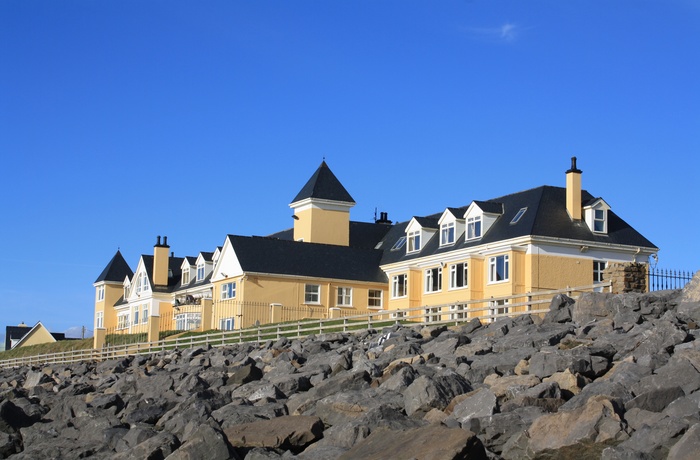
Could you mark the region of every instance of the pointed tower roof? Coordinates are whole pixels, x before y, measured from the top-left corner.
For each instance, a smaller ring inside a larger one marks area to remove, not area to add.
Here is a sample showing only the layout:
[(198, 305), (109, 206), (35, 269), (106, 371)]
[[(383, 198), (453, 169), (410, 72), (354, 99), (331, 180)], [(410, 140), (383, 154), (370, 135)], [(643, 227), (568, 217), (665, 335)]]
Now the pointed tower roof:
[(319, 167), (293, 200), (291, 204), (308, 199), (318, 199), (356, 204), (354, 200), (348, 192), (332, 172), (324, 160)]
[(126, 277), (133, 277), (133, 272), (123, 257), (119, 249), (96, 280), (95, 283), (104, 282), (106, 281), (123, 282)]

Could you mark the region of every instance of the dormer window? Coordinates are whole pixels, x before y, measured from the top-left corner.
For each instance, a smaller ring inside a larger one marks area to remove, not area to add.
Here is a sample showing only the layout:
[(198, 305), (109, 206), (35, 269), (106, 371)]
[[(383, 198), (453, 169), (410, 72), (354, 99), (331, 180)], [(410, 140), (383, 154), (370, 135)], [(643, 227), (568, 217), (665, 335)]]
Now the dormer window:
[(478, 216), (471, 217), (467, 219), (467, 239), (473, 239), (480, 238), (482, 234), (481, 217), (480, 215)]
[(146, 291), (149, 290), (149, 285), (146, 273), (143, 272), (138, 276), (136, 288), (136, 293), (138, 294), (142, 292), (142, 291)]
[(203, 280), (205, 276), (205, 264), (204, 262), (200, 262), (197, 266), (197, 280), (198, 282)]
[(610, 208), (604, 200), (599, 198), (583, 208), (584, 220), (592, 232), (600, 234), (608, 234), (608, 212)]
[(190, 280), (190, 270), (188, 266), (187, 268), (183, 269), (182, 274), (182, 280), (181, 284), (184, 285), (189, 284)]
[(595, 209), (594, 214), (593, 231), (595, 232), (606, 233), (607, 227), (606, 213), (605, 210), (599, 209)]
[(408, 244), (407, 249), (407, 253), (410, 253), (420, 251), (421, 247), (421, 231), (414, 231), (407, 234), (407, 238)]
[(454, 244), (455, 240), (455, 221), (451, 222), (445, 223), (441, 225), (440, 236), (440, 244), (441, 246), (445, 245)]

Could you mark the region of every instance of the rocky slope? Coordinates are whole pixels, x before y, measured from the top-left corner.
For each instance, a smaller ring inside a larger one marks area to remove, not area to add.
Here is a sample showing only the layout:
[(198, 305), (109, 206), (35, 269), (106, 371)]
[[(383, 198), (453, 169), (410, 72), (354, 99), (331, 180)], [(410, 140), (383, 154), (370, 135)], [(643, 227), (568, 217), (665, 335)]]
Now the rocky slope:
[(697, 275), (685, 290), (646, 294), (585, 294), (576, 302), (563, 296), (555, 297), (545, 318), (525, 316), (484, 325), (475, 320), (459, 327), (399, 327), (356, 334), (328, 334), (299, 340), (170, 351), (103, 362), (0, 370), (0, 458), (33, 459), (78, 458), (209, 459), (313, 459), (630, 458), (696, 458), (700, 449), (700, 296), (700, 279)]

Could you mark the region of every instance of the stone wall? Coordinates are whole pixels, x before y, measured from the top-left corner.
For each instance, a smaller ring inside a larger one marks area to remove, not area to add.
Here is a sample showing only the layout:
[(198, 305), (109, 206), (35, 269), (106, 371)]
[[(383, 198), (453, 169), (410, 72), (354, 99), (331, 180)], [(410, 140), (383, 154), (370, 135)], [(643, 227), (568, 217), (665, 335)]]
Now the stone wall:
[(609, 263), (603, 274), (604, 280), (610, 280), (612, 284), (611, 291), (616, 294), (627, 293), (643, 293), (647, 292), (647, 264), (632, 262), (634, 263)]

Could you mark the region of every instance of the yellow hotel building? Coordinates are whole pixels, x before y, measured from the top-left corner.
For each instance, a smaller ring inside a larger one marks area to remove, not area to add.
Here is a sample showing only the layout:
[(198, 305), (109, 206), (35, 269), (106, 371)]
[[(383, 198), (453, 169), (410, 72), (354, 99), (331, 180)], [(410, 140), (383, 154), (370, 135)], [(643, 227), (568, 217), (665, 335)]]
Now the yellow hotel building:
[[(543, 186), (487, 200), (477, 200), (427, 216), (416, 216), (405, 222), (391, 223), (384, 212), (374, 223), (350, 221), (350, 210), (356, 203), (324, 161), (289, 205), (294, 213), (294, 227), (266, 237), (226, 235), (222, 245), (196, 256), (174, 257), (166, 239), (158, 237), (152, 254), (142, 255), (133, 272), (118, 250), (95, 282), (95, 328), (130, 333), (148, 332), (152, 317), (170, 318), (173, 329), (236, 329), (275, 320), (341, 316), (375, 310), (393, 311), (406, 308), (435, 306), (602, 282), (603, 271), (609, 262), (646, 262), (659, 249), (614, 213), (607, 202), (583, 190), (576, 158), (572, 158), (570, 169), (565, 172), (565, 187)], [(507, 300), (492, 304), (490, 313), (508, 313)]]

